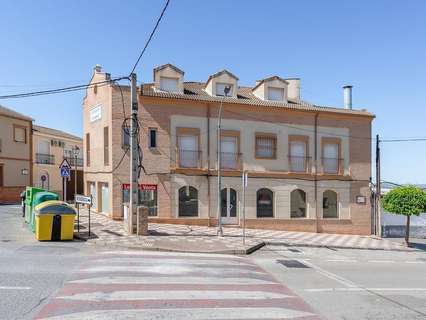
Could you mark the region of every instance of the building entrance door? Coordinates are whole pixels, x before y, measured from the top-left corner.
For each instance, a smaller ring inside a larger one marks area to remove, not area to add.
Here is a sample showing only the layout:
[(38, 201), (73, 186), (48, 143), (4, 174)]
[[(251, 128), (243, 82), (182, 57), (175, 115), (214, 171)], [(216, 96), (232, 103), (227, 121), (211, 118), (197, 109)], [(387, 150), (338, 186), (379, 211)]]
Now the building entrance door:
[(225, 224), (237, 224), (237, 193), (234, 189), (230, 188), (225, 188), (221, 190), (221, 211), (222, 223)]

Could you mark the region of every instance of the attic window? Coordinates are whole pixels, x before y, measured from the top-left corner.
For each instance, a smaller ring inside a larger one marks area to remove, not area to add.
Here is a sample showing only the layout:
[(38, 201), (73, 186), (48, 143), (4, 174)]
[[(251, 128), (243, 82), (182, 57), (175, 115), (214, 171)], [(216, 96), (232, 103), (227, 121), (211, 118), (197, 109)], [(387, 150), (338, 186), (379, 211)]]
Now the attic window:
[(268, 100), (277, 101), (283, 101), (284, 99), (284, 90), (283, 88), (269, 87), (268, 90)]
[(224, 83), (216, 83), (216, 96), (225, 96), (225, 87), (229, 87), (230, 89), (229, 94), (228, 92), (227, 96), (231, 96), (232, 94), (233, 89), (233, 85), (232, 84)]
[(178, 79), (176, 78), (164, 77), (160, 77), (160, 90), (170, 92), (177, 92), (178, 90)]

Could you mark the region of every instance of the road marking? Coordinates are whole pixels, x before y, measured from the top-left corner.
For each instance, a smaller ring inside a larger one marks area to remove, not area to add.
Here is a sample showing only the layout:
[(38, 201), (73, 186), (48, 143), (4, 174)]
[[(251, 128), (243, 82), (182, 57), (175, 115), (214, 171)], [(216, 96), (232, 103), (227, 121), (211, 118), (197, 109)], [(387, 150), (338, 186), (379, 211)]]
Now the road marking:
[(278, 299), (292, 298), (295, 296), (290, 296), (285, 294), (265, 291), (232, 291), (222, 290), (218, 291), (196, 290), (153, 290), (143, 291), (129, 290), (127, 291), (116, 291), (107, 293), (98, 291), (97, 292), (81, 293), (65, 296), (59, 296), (56, 298), (71, 300), (94, 301), (120, 301), (149, 300), (191, 300), (196, 299), (200, 300), (209, 299), (219, 300), (226, 299), (245, 299), (249, 300)]
[[(198, 259), (199, 258), (225, 258), (228, 260), (230, 259), (230, 255), (220, 254), (213, 254), (191, 253), (167, 252), (144, 251), (140, 251), (134, 250), (136, 251), (103, 251), (98, 253), (102, 255), (125, 256), (159, 256), (159, 258), (166, 256), (171, 256), (189, 258), (193, 257)], [(244, 260), (244, 258), (236, 256), (232, 256), (231, 259), (235, 260)]]
[(411, 264), (422, 264), (426, 262), (421, 261), (406, 261), (406, 263)]
[(375, 263), (395, 263), (395, 261), (391, 260), (369, 260), (366, 262)]
[(210, 277), (206, 276), (200, 277), (152, 277), (149, 276), (145, 277), (132, 277), (97, 277), (70, 281), (67, 283), (84, 284), (192, 284), (209, 284), (238, 285), (245, 284), (249, 285), (254, 284), (276, 284), (276, 282), (253, 278), (237, 278), (233, 277), (229, 278), (223, 277)]
[(300, 260), (303, 262), (307, 265), (314, 269), (321, 274), (344, 285), (348, 287), (359, 287), (355, 283), (349, 280), (339, 276), (338, 275), (325, 270), (317, 266), (310, 262), (304, 262), (307, 260)]
[(332, 262), (353, 262), (351, 263), (355, 262), (359, 262), (357, 260), (343, 259), (329, 259), (325, 261)]
[(196, 271), (201, 271), (207, 274), (214, 274), (221, 275), (229, 273), (248, 274), (266, 274), (262, 272), (250, 270), (243, 270), (231, 268), (212, 268), (208, 266), (204, 266), (201, 268), (198, 266), (170, 265), (140, 266), (128, 266), (125, 265), (121, 266), (101, 266), (89, 267), (81, 270), (81, 272), (95, 273), (102, 272), (137, 272), (156, 273), (161, 274), (176, 275), (188, 273), (192, 273)]
[(350, 291), (348, 292), (355, 291), (426, 291), (426, 288), (366, 288), (356, 287), (350, 288), (344, 287), (346, 288), (316, 288), (304, 289), (304, 291), (311, 292), (323, 292), (344, 291)]
[(28, 290), (32, 289), (31, 287), (19, 286), (0, 286), (0, 290)]
[[(192, 265), (213, 265), (228, 266), (226, 265), (237, 266), (239, 265), (244, 266), (254, 266), (247, 262), (241, 261), (237, 261), (207, 260), (202, 260), (204, 259), (198, 260), (190, 259), (186, 260), (180, 259), (176, 259), (162, 258), (161, 261), (162, 264), (169, 264)], [(108, 264), (110, 265), (114, 263), (136, 263), (144, 265), (150, 265), (155, 264), (156, 266), (159, 262), (153, 259), (147, 260), (142, 257), (134, 258), (128, 258), (118, 257), (120, 258), (99, 259), (91, 260), (94, 262), (101, 264)]]
[(255, 320), (262, 319), (289, 319), (299, 317), (315, 316), (312, 313), (283, 308), (276, 308), (272, 307), (260, 308), (248, 307), (246, 308), (184, 308), (156, 309), (110, 310), (98, 310), (60, 315), (51, 317), (44, 319), (55, 320), (101, 320), (99, 319), (110, 320), (139, 319), (164, 319), (185, 320), (189, 319), (196, 320), (207, 320), (230, 319), (238, 320), (241, 319)]

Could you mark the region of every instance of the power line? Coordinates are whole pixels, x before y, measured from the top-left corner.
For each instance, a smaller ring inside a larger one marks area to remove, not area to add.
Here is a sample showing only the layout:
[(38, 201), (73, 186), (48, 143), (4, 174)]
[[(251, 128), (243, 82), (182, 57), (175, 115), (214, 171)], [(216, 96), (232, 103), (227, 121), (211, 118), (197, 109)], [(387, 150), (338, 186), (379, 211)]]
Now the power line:
[(167, 0), (161, 12), (160, 16), (159, 16), (153, 29), (140, 54), (131, 71), (130, 74), (132, 74), (135, 70), (142, 57), (150, 43), (158, 27), (169, 4), (170, 0)]
[(112, 82), (127, 79), (127, 77), (120, 77), (112, 79), (97, 82), (89, 83), (91, 84), (78, 85), (47, 90), (37, 91), (22, 93), (17, 94), (5, 95), (0, 96), (0, 99), (24, 98), (37, 96), (54, 94), (70, 92), (87, 89), (87, 88), (91, 88), (97, 86), (103, 86), (108, 85)]

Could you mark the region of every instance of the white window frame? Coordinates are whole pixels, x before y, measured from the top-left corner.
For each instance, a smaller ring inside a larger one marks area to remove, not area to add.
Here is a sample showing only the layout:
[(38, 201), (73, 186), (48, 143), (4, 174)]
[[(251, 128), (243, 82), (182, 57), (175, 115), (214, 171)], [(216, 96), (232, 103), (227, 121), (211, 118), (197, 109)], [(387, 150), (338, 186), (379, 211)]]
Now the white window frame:
[[(179, 79), (177, 78), (160, 76), (160, 90), (166, 92), (178, 92), (179, 90)], [(175, 86), (171, 87), (170, 85), (172, 81), (175, 83)]]
[[(233, 88), (233, 84), (229, 83), (227, 83), (217, 82), (215, 85), (215, 95), (218, 96), (225, 96), (225, 92), (224, 91), (225, 87), (229, 86), (230, 87), (230, 91), (228, 97), (231, 96), (232, 96)], [(219, 88), (222, 88), (222, 91), (219, 91)]]
[[(285, 94), (285, 90), (284, 88), (274, 87), (268, 87), (267, 93), (267, 97), (269, 101), (284, 101)], [(275, 91), (276, 93), (280, 92), (280, 97), (278, 98), (271, 97), (271, 93)]]

